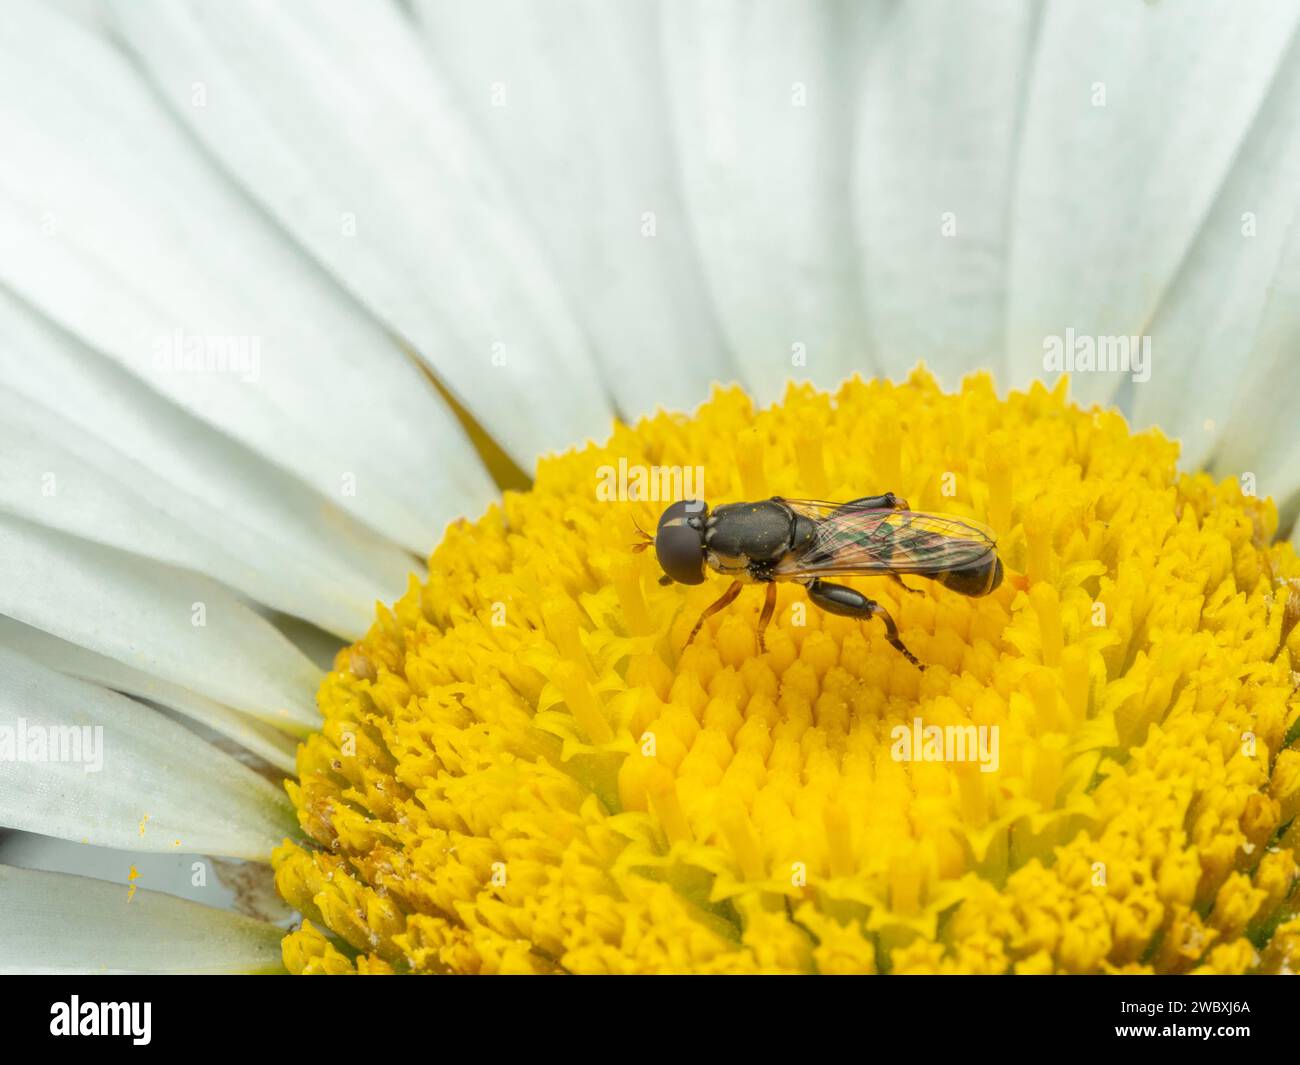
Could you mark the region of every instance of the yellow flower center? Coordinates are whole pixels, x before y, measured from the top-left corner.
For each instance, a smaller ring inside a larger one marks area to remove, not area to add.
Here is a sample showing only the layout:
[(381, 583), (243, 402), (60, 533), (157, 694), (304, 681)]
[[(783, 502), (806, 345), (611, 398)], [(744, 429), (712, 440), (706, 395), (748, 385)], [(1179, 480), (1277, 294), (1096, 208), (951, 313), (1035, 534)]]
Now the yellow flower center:
[[(756, 412), (740, 390), (720, 391), (692, 417), (665, 414), (615, 431), (609, 443), (541, 461), (532, 491), (509, 494), (480, 521), (452, 526), (419, 580), (360, 643), (341, 652), (319, 695), (324, 728), (299, 749), (299, 781), (288, 786), (309, 844), (286, 843), (274, 857), (279, 892), (307, 918), (283, 943), (292, 972), (390, 972), (1281, 971), (1300, 962), (1296, 901), (1300, 759), (1295, 665), (1300, 659), (1300, 565), (1290, 544), (1275, 543), (1276, 509), (1228, 483), (1175, 472), (1176, 446), (1156, 432), (1131, 434), (1119, 414), (1070, 406), (1063, 386), (998, 397), (985, 375), (947, 396), (920, 370), (904, 385), (852, 380), (833, 395), (798, 386), (777, 406)], [(783, 583), (763, 654), (755, 642), (762, 589), (748, 589), (683, 651), (691, 626), (727, 583), (660, 587), (654, 552), (631, 553), (637, 526), (652, 530), (668, 500), (609, 501), (609, 487), (661, 489), (663, 468), (702, 468), (709, 504), (781, 495), (844, 500), (893, 490), (917, 509), (975, 518), (994, 528), (1008, 577), (989, 597), (970, 599), (913, 577), (914, 595), (883, 577), (846, 580), (888, 608), (924, 673), (888, 645), (882, 625), (819, 612), (798, 584)]]

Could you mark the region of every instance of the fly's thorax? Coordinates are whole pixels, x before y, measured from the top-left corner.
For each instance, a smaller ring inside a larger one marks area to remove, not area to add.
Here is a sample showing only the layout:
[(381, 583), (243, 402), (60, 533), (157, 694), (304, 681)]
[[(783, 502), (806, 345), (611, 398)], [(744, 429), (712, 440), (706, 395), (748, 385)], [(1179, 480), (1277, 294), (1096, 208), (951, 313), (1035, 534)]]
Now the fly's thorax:
[(745, 560), (723, 559), (709, 552), (705, 557), (707, 566), (719, 575), (740, 581), (745, 584), (755, 583), (755, 579), (752, 573), (750, 564)]
[(716, 559), (718, 564), (713, 567), (724, 572), (753, 563), (775, 562), (790, 551), (795, 516), (786, 505), (769, 500), (760, 502), (725, 504), (714, 508), (705, 527), (705, 545), (711, 560)]
[(790, 551), (791, 555), (798, 556), (811, 546), (816, 536), (818, 524), (815, 520), (805, 515), (800, 514), (796, 516)]

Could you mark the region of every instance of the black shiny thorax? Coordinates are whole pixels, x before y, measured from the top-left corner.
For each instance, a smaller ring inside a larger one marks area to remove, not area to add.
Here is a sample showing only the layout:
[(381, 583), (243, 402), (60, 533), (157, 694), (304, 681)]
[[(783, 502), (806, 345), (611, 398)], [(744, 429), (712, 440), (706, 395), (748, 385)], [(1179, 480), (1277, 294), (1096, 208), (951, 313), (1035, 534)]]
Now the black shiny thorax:
[(760, 581), (772, 580), (772, 568), (788, 555), (801, 553), (811, 543), (816, 531), (816, 522), (796, 512), (779, 500), (766, 500), (761, 502), (724, 504), (714, 508), (705, 526), (705, 544), (708, 564), (719, 572)]

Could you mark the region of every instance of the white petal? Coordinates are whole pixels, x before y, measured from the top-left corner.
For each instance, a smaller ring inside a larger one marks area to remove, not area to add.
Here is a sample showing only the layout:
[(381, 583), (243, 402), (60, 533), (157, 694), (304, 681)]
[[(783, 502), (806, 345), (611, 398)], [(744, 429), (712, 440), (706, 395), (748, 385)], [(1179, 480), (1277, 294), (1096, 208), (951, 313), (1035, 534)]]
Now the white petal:
[[(392, 5), (189, 4), (166, 1), (114, 5), (125, 37), (174, 113), (285, 230), (426, 358), (449, 388), (527, 470), (540, 452), (608, 431), (610, 408), (600, 376), (533, 234), (428, 62), (407, 19)], [(205, 107), (190, 104), (196, 80), (206, 88)]]
[[(240, 901), (221, 875), (228, 869), (236, 869), (247, 880), (264, 880), (268, 873), (273, 874), (266, 865), (234, 859), (217, 859), (204, 855), (132, 851), (94, 846), (81, 842), (7, 829), (0, 833), (0, 865), (89, 877), (120, 885), (124, 896), (130, 885), (193, 900), (201, 904), (246, 913), (250, 911), (237, 908)], [(202, 864), (203, 876), (196, 875), (195, 862)]]
[[(24, 104), (0, 110), (0, 283), (188, 411), (244, 442), (389, 537), (423, 554), (450, 518), (482, 508), (494, 495), (490, 480), (450, 411), (392, 337), (327, 278), (224, 178), (161, 107), (121, 51), (59, 13), (17, 1), (0, 24), (0, 95)], [(235, 370), (191, 372), (186, 357), (208, 360), (208, 337), (244, 345)], [(184, 76), (185, 106), (206, 65), (199, 63)], [(221, 109), (214, 85), (213, 96), (209, 117)]]
[(376, 599), (390, 600), (403, 591), (414, 560), (290, 477), (167, 402), (118, 367), (44, 323), (0, 291), (0, 452), (7, 458), (0, 472), (0, 506), (24, 517), (104, 543), (196, 569), (278, 609), (302, 616), (347, 638), (357, 638), (369, 627)]
[(110, 26), (107, 13), (103, 7), (101, 0), (46, 0), (47, 6), (56, 7), (68, 16), (81, 22), (92, 32), (106, 32)]
[(331, 634), (295, 617), (271, 610), (259, 604), (251, 604), (257, 612), (267, 620), (309, 660), (323, 672), (331, 671), (341, 646), (340, 641)]
[(167, 718), (123, 696), (52, 671), (11, 650), (0, 648), (0, 749), (5, 765), (0, 780), (0, 825), (98, 845), (146, 851), (176, 851), (265, 860), (285, 836), (295, 833), (293, 808), (285, 793), (254, 771)]
[(1024, 4), (976, 3), (903, 5), (868, 36), (856, 138), (855, 205), (862, 260), (862, 294), (881, 367), (897, 379), (922, 358), (951, 387), (975, 367), (1000, 365), (1004, 342), (1004, 303), (1015, 149), (1037, 19), (1036, 7)]
[(283, 727), (305, 729), (319, 724), (313, 698), (321, 673), (276, 630), (223, 587), (206, 578), (0, 515), (0, 612), (127, 665)]
[(281, 930), (276, 926), (179, 898), (141, 889), (128, 901), (126, 891), (118, 885), (77, 876), (0, 866), (0, 909), (6, 916), (0, 924), (0, 972), (25, 975), (81, 973), (244, 973), (281, 971)]
[[(454, 102), (490, 149), (492, 163), (509, 180), (559, 272), (569, 304), (585, 328), (621, 411), (631, 417), (656, 408), (689, 409), (706, 397), (710, 381), (735, 379), (736, 371), (712, 316), (709, 291), (694, 244), (693, 219), (678, 184), (678, 166), (688, 162), (689, 146), (675, 144), (659, 56), (657, 5), (561, 0), (544, 4), (505, 0), (453, 5), (435, 0), (414, 5), (436, 71), (455, 91)], [(668, 61), (678, 41), (668, 40), (664, 58)], [(653, 214), (653, 236), (646, 236), (647, 214)]]
[[(1237, 399), (1248, 399), (1242, 385), (1253, 376), (1262, 397), (1280, 389), (1275, 362), (1283, 336), (1261, 336), (1261, 316), (1271, 292), (1276, 293), (1284, 243), (1300, 211), (1300, 33), (1294, 32), (1288, 56), (1279, 66), (1275, 81), (1177, 278), (1151, 326), (1151, 380), (1133, 387), (1135, 424), (1153, 424), (1182, 441), (1181, 462), (1186, 468), (1200, 468), (1225, 430)], [(1233, 439), (1257, 440), (1259, 426), (1253, 425), (1247, 408), (1226, 445), (1240, 456)], [(1296, 423), (1293, 419), (1275, 427), (1285, 435), (1272, 440), (1275, 449)], [(1295, 352), (1297, 340), (1293, 334), (1290, 351)]]
[[(1009, 368), (1012, 384), (1043, 374), (1044, 339), (1070, 330), (1093, 337), (1142, 335), (1191, 246), (1275, 77), (1300, 13), (1297, 4), (1258, 0), (1219, 0), (1196, 4), (1050, 4), (1045, 10), (1029, 95), (1017, 174), (1009, 287)], [(1075, 374), (1071, 391), (1083, 401), (1108, 399), (1122, 382), (1120, 373)], [(1179, 356), (1167, 354), (1171, 368)]]
[(295, 774), (297, 742), (268, 724), (176, 685), (152, 676), (0, 614), (0, 645), (21, 653), (44, 667), (114, 690), (163, 705), (229, 738), (285, 773)]
[[(829, 386), (855, 370), (869, 376), (874, 366), (861, 314), (855, 249), (843, 236), (853, 228), (849, 197), (852, 139), (844, 134), (852, 122), (857, 40), (842, 9), (804, 3), (676, 0), (663, 6), (662, 53), (685, 196), (723, 328), (748, 383), (762, 400), (778, 399), (791, 376)], [(620, 118), (597, 128), (644, 132)], [(612, 107), (620, 101), (604, 92), (590, 95)], [(620, 17), (626, 8), (602, 3), (600, 9)]]
[(1278, 504), (1284, 534), (1300, 512), (1300, 421), (1297, 417), (1296, 398), (1300, 393), (1300, 248), (1300, 217), (1292, 222), (1279, 268), (1268, 291), (1267, 299), (1253, 343), (1255, 355), (1241, 385), (1239, 399), (1223, 433), (1212, 467), (1216, 475), (1243, 478), (1243, 487), (1260, 496), (1271, 496)]

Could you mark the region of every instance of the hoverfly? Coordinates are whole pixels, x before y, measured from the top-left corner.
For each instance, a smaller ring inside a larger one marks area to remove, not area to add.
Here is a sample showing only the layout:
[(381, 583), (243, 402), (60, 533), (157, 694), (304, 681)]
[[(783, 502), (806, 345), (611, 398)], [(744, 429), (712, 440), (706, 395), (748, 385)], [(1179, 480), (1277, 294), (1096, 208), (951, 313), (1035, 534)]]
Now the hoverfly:
[(866, 620), (876, 617), (884, 623), (889, 643), (921, 670), (925, 668), (902, 642), (896, 623), (883, 606), (854, 589), (824, 579), (833, 576), (886, 575), (911, 592), (920, 593), (900, 580), (903, 574), (925, 577), (969, 598), (987, 595), (1002, 583), (1003, 569), (991, 531), (967, 520), (911, 511), (906, 501), (891, 493), (841, 503), (775, 497), (761, 502), (724, 504), (711, 510), (703, 501), (678, 501), (664, 510), (654, 537), (638, 529), (644, 541), (633, 546), (639, 552), (653, 545), (663, 573), (659, 583), (701, 584), (708, 568), (734, 579), (724, 594), (701, 614), (686, 642), (689, 646), (707, 618), (731, 605), (747, 582), (766, 584), (766, 597), (758, 623), (759, 649), (764, 650), (764, 632), (775, 610), (777, 580), (803, 583), (812, 602), (829, 613)]

